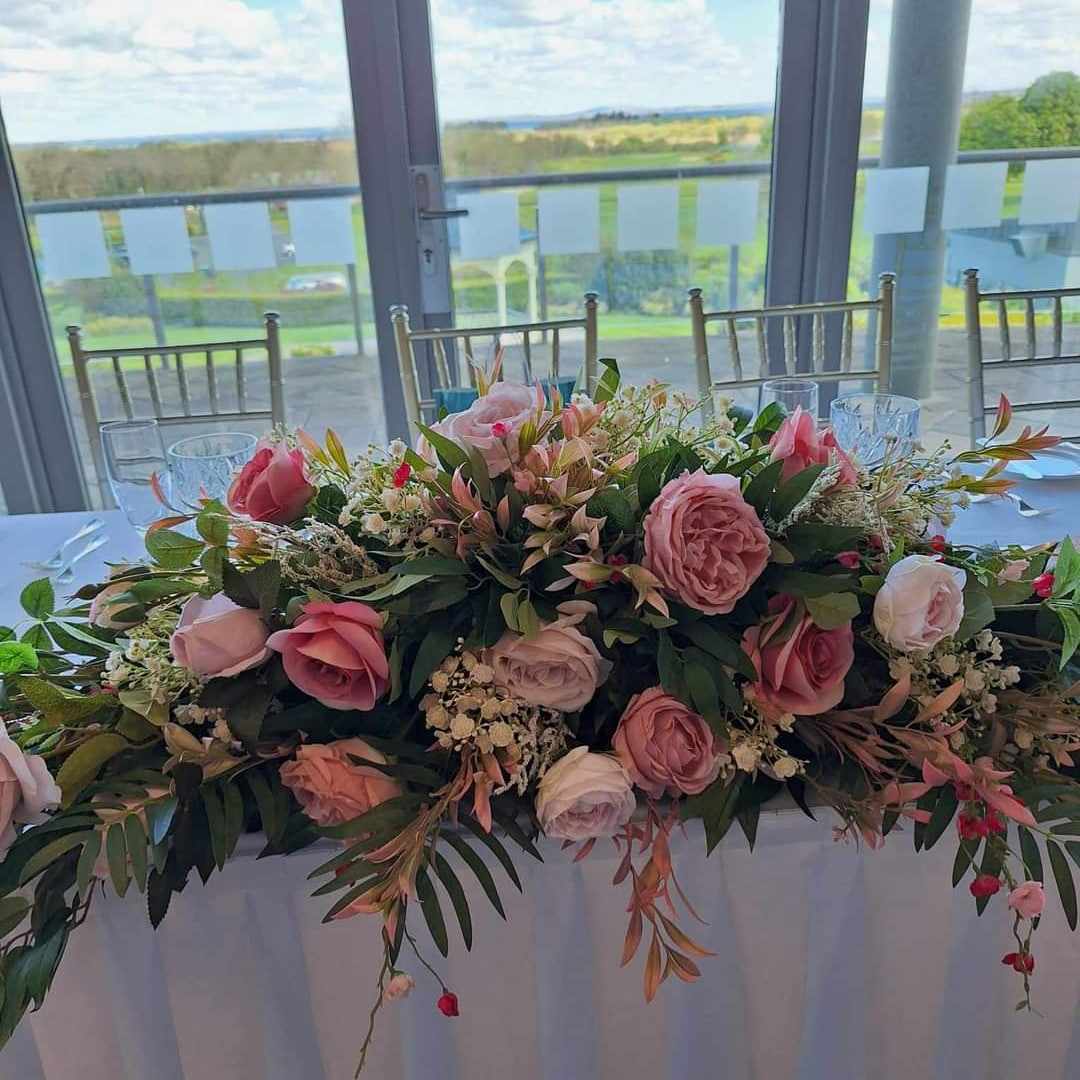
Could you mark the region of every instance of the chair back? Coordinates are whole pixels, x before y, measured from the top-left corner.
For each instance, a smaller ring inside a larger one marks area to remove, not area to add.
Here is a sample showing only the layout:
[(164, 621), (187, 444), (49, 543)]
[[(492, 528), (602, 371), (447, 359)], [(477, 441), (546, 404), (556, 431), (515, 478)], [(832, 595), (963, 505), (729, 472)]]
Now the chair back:
[[(986, 292), (980, 291), (977, 269), (971, 268), (964, 272), (965, 306), (965, 321), (968, 351), (969, 420), (972, 446), (986, 434), (985, 417), (997, 410), (997, 403), (986, 406), (984, 394), (985, 373), (1017, 370), (1027, 372), (1046, 367), (1080, 363), (1080, 352), (1063, 352), (1063, 322), (1062, 299), (1068, 297), (1080, 297), (1080, 287)], [(980, 318), (982, 304), (989, 304), (996, 310), (1000, 357), (988, 359), (984, 357)], [(1026, 400), (1011, 403), (1013, 413), (1080, 408), (1080, 398), (1060, 400)], [(1036, 334), (1036, 307), (1037, 303), (1049, 303), (1051, 319), (1051, 351), (1040, 354)], [(1009, 301), (1022, 301), (1024, 306), (1024, 327), (1023, 342), (1013, 341), (1008, 320)]]
[[(880, 274), (878, 298), (870, 300), (819, 303), (709, 312), (705, 312), (701, 288), (689, 289), (689, 303), (699, 391), (707, 417), (714, 412), (713, 394), (717, 391), (757, 387), (779, 374), (773, 371), (769, 329), (777, 324), (782, 328), (781, 348), (784, 374), (791, 375), (805, 374), (819, 381), (837, 382), (852, 379), (873, 380), (877, 388), (884, 391), (889, 388), (892, 339), (894, 273)], [(871, 368), (853, 369), (853, 343), (854, 315), (859, 312), (877, 313), (875, 363)], [(712, 322), (724, 323), (734, 377), (727, 380), (715, 379), (710, 366), (708, 326)], [(836, 369), (826, 370), (825, 317), (834, 314), (843, 315), (839, 364)], [(757, 355), (756, 374), (747, 376), (737, 332), (737, 323), (750, 321), (754, 323)], [(800, 368), (797, 344), (797, 319), (808, 316), (812, 323), (812, 351), (810, 367)]]
[(435, 373), (439, 387), (448, 388), (454, 386), (446, 346), (448, 342), (461, 346), (461, 353), (470, 383), (475, 383), (475, 340), (489, 338), (497, 348), (503, 336), (521, 336), (524, 363), (527, 374), (532, 372), (533, 335), (551, 334), (548, 377), (553, 381), (561, 377), (561, 332), (572, 329), (584, 329), (583, 387), (591, 394), (596, 388), (598, 343), (597, 294), (589, 291), (584, 298), (584, 315), (572, 318), (503, 325), (447, 329), (439, 328), (414, 330), (410, 327), (408, 308), (402, 304), (390, 307), (399, 367), (411, 437), (416, 425), (433, 419), (437, 401), (433, 392), (422, 396), (422, 382), (416, 358), (415, 344), (430, 343), (433, 352)]
[[(275, 425), (285, 424), (285, 410), (278, 312), (266, 312), (264, 316), (265, 337), (185, 345), (132, 346), (121, 348), (87, 349), (83, 347), (81, 328), (76, 325), (66, 327), (86, 433), (99, 479), (104, 483), (105, 469), (100, 437), (100, 424), (112, 419), (135, 419), (133, 376), (146, 382), (153, 416), (162, 426), (214, 421), (266, 420)], [(257, 349), (266, 351), (269, 374), (270, 408), (249, 408), (248, 389), (244, 367), (244, 352)], [(111, 367), (123, 416), (100, 416), (91, 373), (97, 367)], [(217, 353), (231, 353), (233, 378), (235, 382), (235, 407), (224, 401), (219, 382), (228, 369), (216, 367), (214, 358)], [(204, 365), (209, 412), (193, 408), (189, 372)], [(164, 394), (159, 371), (154, 368), (153, 357), (160, 357), (163, 369), (170, 367), (175, 375), (179, 409), (171, 407)], [(142, 371), (136, 364), (132, 370), (123, 362), (131, 358), (142, 360)], [(190, 357), (202, 358), (194, 364), (187, 363)]]

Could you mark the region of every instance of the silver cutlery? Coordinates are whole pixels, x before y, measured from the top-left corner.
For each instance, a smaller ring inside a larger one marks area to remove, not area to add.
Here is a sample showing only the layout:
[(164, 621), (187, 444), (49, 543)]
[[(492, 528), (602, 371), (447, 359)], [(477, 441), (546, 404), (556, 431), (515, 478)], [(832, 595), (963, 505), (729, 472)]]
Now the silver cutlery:
[(972, 503), (982, 502), (995, 498), (1006, 498), (1012, 503), (1018, 514), (1024, 517), (1029, 518), (1051, 514), (1056, 512), (1056, 508), (1037, 508), (1015, 493), (1006, 491), (995, 495), (985, 494), (976, 494), (971, 497)]
[(42, 561), (30, 561), (24, 564), (39, 570), (53, 571), (60, 569), (64, 564), (65, 552), (74, 544), (98, 531), (104, 527), (104, 521), (99, 517), (94, 517), (85, 523), (79, 530), (63, 541), (56, 551), (49, 559)]
[(69, 582), (74, 578), (73, 569), (76, 563), (108, 543), (108, 537), (98, 536), (92, 540), (66, 561), (52, 576), (57, 583)]

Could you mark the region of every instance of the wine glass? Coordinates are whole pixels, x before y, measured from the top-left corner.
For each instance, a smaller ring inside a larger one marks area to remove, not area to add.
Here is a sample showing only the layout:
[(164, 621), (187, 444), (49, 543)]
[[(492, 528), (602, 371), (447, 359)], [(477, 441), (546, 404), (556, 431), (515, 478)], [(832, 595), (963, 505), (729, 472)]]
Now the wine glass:
[(235, 474), (255, 455), (257, 438), (249, 433), (225, 432), (201, 434), (181, 439), (168, 447), (167, 456), (173, 501), (183, 513), (197, 510), (200, 499), (206, 498), (223, 501)]
[(101, 436), (108, 481), (116, 503), (139, 534), (144, 535), (151, 524), (165, 516), (167, 509), (159, 500), (154, 489), (154, 477), (163, 478), (167, 475), (167, 461), (159, 427), (155, 419), (108, 421), (101, 425)]
[(869, 466), (880, 465), (887, 457), (894, 460), (910, 455), (915, 447), (919, 431), (920, 407), (918, 400), (899, 395), (883, 393), (850, 393), (835, 398), (830, 404), (830, 423), (839, 446)]
[(819, 384), (814, 380), (790, 377), (784, 377), (766, 381), (762, 384), (760, 406), (762, 411), (770, 404), (774, 402), (780, 405), (786, 415), (793, 413), (796, 407), (800, 407), (816, 419), (819, 407)]

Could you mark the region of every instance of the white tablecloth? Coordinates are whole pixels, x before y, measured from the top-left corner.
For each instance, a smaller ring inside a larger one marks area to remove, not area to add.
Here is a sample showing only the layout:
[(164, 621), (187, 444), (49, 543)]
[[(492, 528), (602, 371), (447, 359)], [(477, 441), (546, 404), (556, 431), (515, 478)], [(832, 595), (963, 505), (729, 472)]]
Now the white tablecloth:
[[(697, 827), (674, 845), (680, 880), (709, 926), (688, 929), (718, 955), (701, 962), (704, 978), (693, 987), (670, 981), (650, 1007), (641, 1001), (641, 956), (629, 970), (619, 970), (626, 890), (611, 888), (615, 859), (606, 847), (574, 866), (555, 845), (545, 845), (546, 867), (518, 858), (525, 890), (520, 896), (494, 863), (509, 921), (499, 919), (477, 888), (469, 889), (475, 929), (474, 951), (466, 955), (452, 924), (449, 962), (427, 950), (461, 1000), (462, 1016), (448, 1021), (435, 1010), (436, 985), (417, 963), (402, 959), (419, 984), (410, 1000), (384, 1008), (368, 1074), (380, 1080), (459, 1080), (503, 1075), (522, 1080), (610, 1080), (713, 1077), (735, 1080), (908, 1080), (916, 1078), (1074, 1080), (1080, 1072), (1080, 938), (1070, 933), (1053, 901), (1035, 938), (1035, 1003), (1045, 1017), (1013, 1013), (1020, 981), (999, 962), (1012, 943), (1001, 897), (978, 920), (966, 889), (950, 890), (953, 845), (943, 840), (933, 852), (914, 855), (908, 835), (895, 835), (875, 854), (832, 842), (829, 824), (785, 810), (764, 813), (754, 854), (736, 829), (708, 860)], [(310, 898), (306, 875), (327, 853), (311, 850), (286, 859), (237, 858), (204, 889), (194, 878), (155, 934), (141, 913), (142, 897), (106, 897), (75, 936), (45, 1007), (26, 1022), (0, 1057), (2, 1080), (333, 1080), (350, 1077), (364, 1030), (380, 956), (377, 926), (364, 918), (322, 927), (323, 900)], [(1025, 484), (1021, 493), (1035, 505), (1059, 507), (1056, 514), (1025, 520), (1006, 504), (980, 504), (964, 514), (951, 533), (956, 541), (1041, 543), (1080, 526), (1080, 484)], [(32, 575), (17, 560), (46, 555), (78, 524), (78, 515), (0, 519), (0, 536), (12, 567), (0, 590), (0, 623), (17, 621), (17, 593)], [(139, 541), (114, 514), (110, 558), (136, 555)], [(82, 580), (100, 575), (103, 563), (86, 560)]]

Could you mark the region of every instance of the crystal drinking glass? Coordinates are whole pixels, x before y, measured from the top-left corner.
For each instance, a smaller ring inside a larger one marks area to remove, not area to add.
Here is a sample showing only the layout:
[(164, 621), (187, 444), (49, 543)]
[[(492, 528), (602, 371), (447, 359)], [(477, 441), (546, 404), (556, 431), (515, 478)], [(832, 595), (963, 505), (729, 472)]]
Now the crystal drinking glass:
[(167, 514), (168, 510), (158, 499), (153, 486), (154, 477), (162, 478), (168, 469), (159, 426), (155, 419), (105, 422), (101, 427), (101, 436), (108, 481), (116, 504), (124, 513), (128, 521), (141, 535), (145, 534), (150, 525)]
[(245, 433), (228, 432), (200, 434), (182, 439), (169, 446), (167, 455), (173, 501), (178, 512), (191, 512), (197, 509), (200, 499), (206, 498), (224, 501), (233, 477), (254, 455), (257, 444), (256, 436)]
[(871, 467), (882, 464), (886, 458), (896, 460), (911, 453), (917, 441), (919, 430), (920, 408), (917, 400), (899, 395), (882, 393), (853, 393), (836, 397), (830, 404), (830, 424), (840, 447)]
[(798, 406), (815, 418), (818, 414), (819, 402), (819, 386), (816, 381), (802, 378), (785, 377), (766, 381), (761, 387), (760, 409), (764, 410), (769, 404), (775, 402), (781, 406), (785, 414), (790, 415)]

